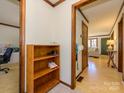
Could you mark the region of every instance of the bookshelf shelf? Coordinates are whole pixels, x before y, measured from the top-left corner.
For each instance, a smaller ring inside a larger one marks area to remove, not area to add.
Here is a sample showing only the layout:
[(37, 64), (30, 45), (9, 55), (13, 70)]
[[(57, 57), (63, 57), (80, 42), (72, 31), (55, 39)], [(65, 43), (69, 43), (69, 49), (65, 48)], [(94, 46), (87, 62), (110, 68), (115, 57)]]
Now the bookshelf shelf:
[(51, 56), (46, 56), (42, 57), (34, 58), (34, 61), (37, 61), (49, 59), (57, 57), (59, 55), (53, 55)]
[(43, 70), (36, 71), (34, 75), (34, 80), (48, 74), (54, 71), (59, 69), (59, 67), (57, 67), (50, 69), (51, 68), (47, 68)]

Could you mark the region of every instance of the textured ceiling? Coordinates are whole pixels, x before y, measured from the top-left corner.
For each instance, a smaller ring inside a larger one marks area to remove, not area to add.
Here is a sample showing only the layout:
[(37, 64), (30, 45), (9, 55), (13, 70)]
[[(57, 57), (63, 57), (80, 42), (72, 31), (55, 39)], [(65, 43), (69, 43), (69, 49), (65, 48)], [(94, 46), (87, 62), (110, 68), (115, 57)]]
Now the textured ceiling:
[(0, 23), (5, 23), (13, 25), (19, 26), (19, 2), (16, 0), (0, 0)]
[(112, 28), (114, 24), (118, 14), (121, 6), (123, 2), (123, 0), (98, 0), (98, 1), (87, 6), (81, 8), (82, 11), (85, 15), (89, 21), (89, 34), (90, 36), (101, 35), (105, 35), (110, 33)]

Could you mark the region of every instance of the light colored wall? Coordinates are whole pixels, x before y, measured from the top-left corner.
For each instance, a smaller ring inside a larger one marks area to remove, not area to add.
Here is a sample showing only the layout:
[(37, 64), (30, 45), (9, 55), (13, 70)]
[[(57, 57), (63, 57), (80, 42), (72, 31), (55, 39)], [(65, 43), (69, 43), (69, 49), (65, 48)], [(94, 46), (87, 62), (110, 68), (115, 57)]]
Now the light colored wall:
[(53, 41), (53, 37), (54, 31), (56, 27), (56, 23), (57, 21), (55, 17), (56, 13), (57, 14), (54, 9), (53, 7), (52, 7), (42, 0), (26, 0), (26, 4), (27, 2), (26, 7), (26, 44), (48, 44)]
[[(48, 4), (42, 0), (26, 0), (26, 29), (25, 33), (26, 32), (25, 36), (26, 38), (25, 37), (26, 42), (26, 46), (28, 44), (51, 44), (51, 42), (53, 42), (55, 27), (56, 28), (57, 21), (55, 17), (55, 15), (58, 13), (54, 11), (56, 10)], [(25, 93), (27, 89), (26, 90), (27, 82), (27, 73), (25, 73)], [(25, 64), (25, 69), (27, 69), (27, 64), (26, 64), (27, 62)], [(27, 61), (27, 57), (26, 58), (25, 60)], [(26, 54), (27, 55), (27, 51)], [(26, 70), (25, 72), (27, 72)]]
[(55, 41), (59, 42), (59, 43), (61, 46), (61, 52), (60, 50), (61, 56), (61, 70), (60, 74), (61, 76), (61, 80), (62, 80), (70, 85), (71, 85), (71, 31), (72, 33), (71, 25), (72, 21), (71, 20), (72, 14), (71, 16), (72, 12), (71, 14), (72, 8), (72, 3), (73, 5), (76, 1), (77, 2), (81, 0), (67, 0), (60, 5), (56, 7), (55, 8), (56, 13), (57, 11), (57, 15), (56, 17), (57, 23), (56, 25), (57, 27), (55, 31), (54, 38)]
[[(114, 38), (116, 41), (116, 43), (114, 49), (118, 52), (118, 24), (122, 17), (122, 15), (124, 12), (124, 6), (123, 8), (116, 23), (113, 30), (114, 32)], [(118, 65), (118, 53), (115, 55), (115, 59), (114, 59), (116, 63), (117, 67)]]
[(0, 25), (0, 44), (11, 44), (15, 46), (19, 46), (19, 30), (20, 29), (11, 27)]
[[(26, 44), (51, 44), (51, 42), (58, 42), (56, 43), (60, 44), (60, 79), (70, 85), (71, 85), (71, 31), (72, 33), (71, 26), (71, 17), (72, 3), (73, 5), (76, 1), (77, 2), (81, 0), (67, 0), (61, 4), (54, 8), (52, 7), (42, 0), (26, 0)], [(26, 92), (26, 89), (25, 90)]]
[[(76, 14), (76, 44), (81, 45), (82, 45), (82, 38), (80, 36), (82, 33), (82, 20), (87, 26), (88, 24), (87, 23), (79, 11), (77, 9)], [(78, 74), (81, 73), (82, 69), (82, 51), (79, 51), (78, 55), (78, 59), (76, 63), (76, 76), (80, 75)]]

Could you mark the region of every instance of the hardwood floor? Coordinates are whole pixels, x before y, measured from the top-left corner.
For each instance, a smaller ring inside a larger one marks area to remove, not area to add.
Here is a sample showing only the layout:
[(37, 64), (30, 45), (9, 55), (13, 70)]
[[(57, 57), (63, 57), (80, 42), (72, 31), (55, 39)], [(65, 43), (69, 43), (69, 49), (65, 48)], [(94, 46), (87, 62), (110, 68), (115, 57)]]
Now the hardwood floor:
[[(10, 69), (6, 75), (5, 72), (0, 72), (0, 93), (19, 93), (19, 64), (17, 63), (13, 63), (15, 64), (8, 64), (4, 65), (4, 67), (9, 67)], [(3, 67), (3, 65), (1, 66)]]
[(108, 57), (106, 56), (102, 56), (99, 58), (89, 58), (89, 65), (87, 69), (85, 69), (85, 71), (80, 75), (84, 77), (83, 81), (81, 83), (77, 82), (77, 86), (75, 90), (71, 90), (71, 89), (61, 84), (58, 85), (48, 93), (124, 93), (124, 84), (122, 83), (121, 76), (122, 78), (121, 73), (120, 74), (117, 70), (110, 67), (107, 67), (107, 65)]
[(80, 83), (77, 82), (77, 86), (76, 90), (80, 90), (81, 92), (82, 93), (124, 93), (124, 85), (122, 83), (122, 78), (121, 73), (118, 72), (117, 69), (114, 69), (110, 67), (107, 67), (107, 65), (108, 57), (106, 56), (102, 56), (99, 58), (89, 58), (89, 67), (80, 75), (84, 77), (84, 80)]

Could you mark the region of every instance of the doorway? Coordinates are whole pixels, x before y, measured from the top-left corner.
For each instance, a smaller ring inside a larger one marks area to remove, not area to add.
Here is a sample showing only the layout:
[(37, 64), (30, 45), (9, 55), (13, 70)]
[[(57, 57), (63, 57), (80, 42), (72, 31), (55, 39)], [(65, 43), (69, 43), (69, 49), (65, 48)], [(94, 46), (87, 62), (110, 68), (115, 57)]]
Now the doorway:
[[(24, 89), (25, 67), (25, 33), (25, 0), (1, 0), (1, 2), (0, 4), (2, 4), (1, 7), (2, 7), (0, 12), (2, 12), (1, 15), (2, 19), (0, 23), (1, 34), (3, 38), (1, 38), (1, 45), (0, 47), (2, 47), (0, 53), (1, 51), (1, 55), (4, 55), (5, 53), (9, 54), (11, 49), (12, 51), (9, 59), (5, 62), (5, 60), (1, 61), (0, 66), (1, 64), (1, 72), (0, 70), (1, 79), (4, 79), (3, 82), (4, 83), (3, 86), (1, 81), (1, 85), (5, 88), (1, 88), (1, 91), (6, 93), (7, 92), (12, 92), (12, 91), (16, 93), (24, 93)], [(7, 83), (7, 82), (12, 82), (8, 84)], [(3, 69), (4, 67), (5, 69), (5, 70)], [(4, 6), (5, 4), (5, 8)], [(4, 14), (5, 12), (5, 16)]]
[[(92, 0), (88, 1), (80, 1), (72, 5), (72, 79), (71, 86), (72, 84), (71, 88), (74, 89), (76, 85), (75, 74), (75, 63), (76, 55), (75, 51), (76, 49), (75, 44), (76, 46), (76, 39), (75, 41), (76, 35), (75, 37), (76, 31), (76, 9), (81, 8), (79, 7), (84, 6), (91, 3), (97, 1), (95, 0)], [(109, 36), (109, 34), (108, 34), (104, 36)], [(97, 25), (97, 27), (98, 27), (98, 26)], [(111, 33), (110, 32), (110, 34), (111, 34)]]
[(71, 82), (71, 87), (73, 90), (76, 86), (76, 77), (75, 79), (76, 75), (76, 70), (75, 72), (76, 66), (76, 54), (75, 49), (76, 51), (76, 45), (75, 47), (76, 43), (76, 10), (82, 6), (84, 6), (93, 2), (97, 0), (83, 1), (82, 0), (72, 5), (72, 70), (71, 68), (72, 74), (71, 73), (72, 77)]

